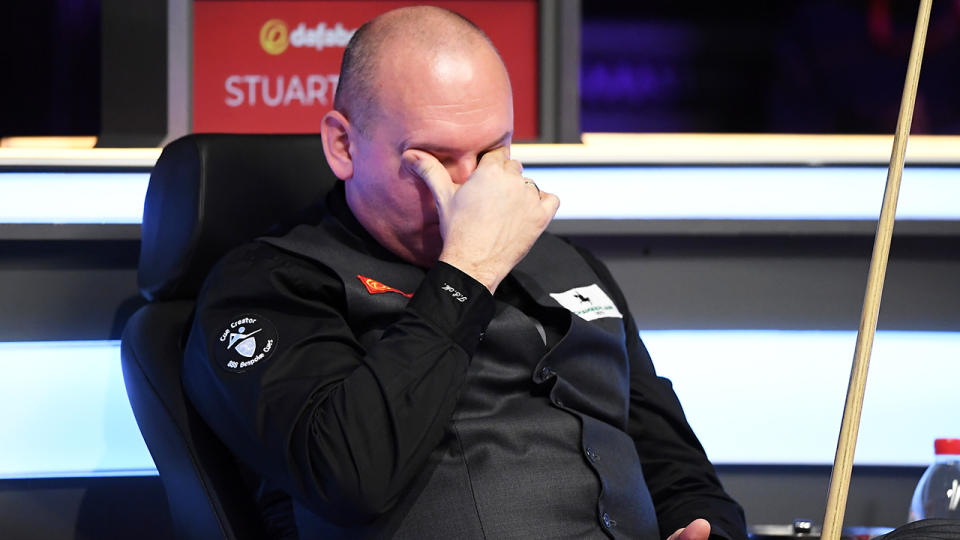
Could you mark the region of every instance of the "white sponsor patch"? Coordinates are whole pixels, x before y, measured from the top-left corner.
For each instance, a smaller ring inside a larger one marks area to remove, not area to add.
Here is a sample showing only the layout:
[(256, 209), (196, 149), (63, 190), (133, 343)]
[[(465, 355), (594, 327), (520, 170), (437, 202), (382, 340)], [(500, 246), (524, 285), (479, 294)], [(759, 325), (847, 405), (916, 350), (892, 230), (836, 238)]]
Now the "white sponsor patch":
[(600, 318), (622, 318), (622, 314), (618, 310), (612, 300), (595, 284), (587, 286), (574, 288), (564, 292), (550, 294), (560, 305), (585, 320), (589, 321)]

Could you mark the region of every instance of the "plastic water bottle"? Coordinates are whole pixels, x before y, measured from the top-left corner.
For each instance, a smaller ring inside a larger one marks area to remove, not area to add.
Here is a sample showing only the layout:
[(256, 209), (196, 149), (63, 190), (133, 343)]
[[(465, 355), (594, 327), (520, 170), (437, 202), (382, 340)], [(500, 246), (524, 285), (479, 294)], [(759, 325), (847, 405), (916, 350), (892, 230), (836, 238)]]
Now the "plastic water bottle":
[(910, 522), (922, 519), (933, 518), (939, 518), (960, 519), (960, 439), (936, 439), (934, 444), (935, 450), (935, 461), (924, 473), (917, 486), (914, 493), (908, 517)]

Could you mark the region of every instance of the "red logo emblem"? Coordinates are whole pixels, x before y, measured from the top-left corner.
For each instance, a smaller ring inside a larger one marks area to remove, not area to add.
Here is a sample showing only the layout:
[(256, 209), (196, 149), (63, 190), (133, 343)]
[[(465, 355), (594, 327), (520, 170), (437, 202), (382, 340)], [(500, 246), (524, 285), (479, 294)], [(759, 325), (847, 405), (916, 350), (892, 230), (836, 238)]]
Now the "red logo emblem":
[(370, 294), (375, 294), (388, 292), (392, 292), (400, 294), (408, 298), (412, 298), (413, 294), (411, 293), (407, 293), (386, 285), (376, 280), (358, 274), (357, 277), (364, 285)]

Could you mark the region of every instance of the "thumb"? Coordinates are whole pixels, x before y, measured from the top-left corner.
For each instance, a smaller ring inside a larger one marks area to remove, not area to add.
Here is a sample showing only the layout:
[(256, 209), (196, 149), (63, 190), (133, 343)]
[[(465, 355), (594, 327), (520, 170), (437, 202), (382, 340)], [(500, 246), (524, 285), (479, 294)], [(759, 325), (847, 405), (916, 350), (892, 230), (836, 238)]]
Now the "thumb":
[(708, 540), (711, 530), (709, 522), (701, 518), (693, 521), (686, 527), (679, 529), (670, 536), (667, 540)]
[(436, 201), (438, 208), (442, 213), (455, 192), (452, 180), (445, 168), (435, 157), (428, 153), (419, 150), (409, 149), (402, 154), (402, 166), (412, 174), (422, 180), (431, 191)]

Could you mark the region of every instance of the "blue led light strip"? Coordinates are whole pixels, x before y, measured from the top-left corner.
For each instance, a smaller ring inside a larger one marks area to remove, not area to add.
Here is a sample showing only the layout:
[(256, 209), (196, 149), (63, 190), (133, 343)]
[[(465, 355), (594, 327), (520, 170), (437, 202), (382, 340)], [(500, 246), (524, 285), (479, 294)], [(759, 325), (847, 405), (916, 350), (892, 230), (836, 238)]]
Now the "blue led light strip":
[(99, 173), (79, 172), (57, 173), (17, 173), (0, 173), (0, 223), (113, 224), (141, 224), (144, 198), (150, 173)]
[[(757, 219), (780, 220), (874, 220), (878, 219), (887, 171), (882, 167), (572, 167), (542, 168), (528, 167), (523, 174), (535, 180), (542, 189), (558, 194), (561, 200), (558, 219), (685, 219), (748, 220)], [(959, 220), (960, 214), (960, 168), (907, 168), (904, 173), (897, 214), (898, 219), (935, 220)]]
[[(834, 456), (856, 340), (855, 331), (740, 331), (670, 331), (640, 332), (661, 375), (672, 379), (690, 422), (713, 461), (728, 464), (831, 464)], [(876, 334), (856, 453), (856, 463), (875, 465), (924, 465), (932, 462), (932, 443), (936, 437), (960, 437), (960, 392), (956, 389), (960, 374), (960, 332), (881, 331)]]
[(0, 343), (0, 407), (0, 432), (4, 435), (0, 448), (0, 478), (156, 475), (156, 469), (140, 434), (128, 402), (119, 362), (120, 347), (118, 341), (70, 341), (66, 342), (16, 342)]
[[(692, 424), (713, 462), (727, 464), (828, 464), (832, 462), (856, 335), (851, 331), (646, 331), (641, 334), (654, 359), (659, 374), (671, 379)], [(113, 341), (0, 343), (0, 418), (0, 478), (149, 475), (157, 473), (131, 413), (123, 385), (119, 359), (119, 342)], [(934, 437), (960, 437), (960, 395), (955, 388), (960, 375), (960, 332), (884, 332), (877, 333), (856, 458), (858, 464), (893, 465), (922, 465), (931, 462)]]
[[(678, 167), (569, 167), (527, 167), (524, 174), (535, 180), (542, 189), (555, 193), (562, 199), (557, 219), (594, 219), (841, 220), (877, 220), (886, 174), (884, 167)], [(0, 173), (0, 223), (84, 223), (139, 224), (149, 173), (16, 173)], [(901, 220), (960, 220), (960, 168), (935, 168), (919, 167), (905, 169), (897, 216)]]

